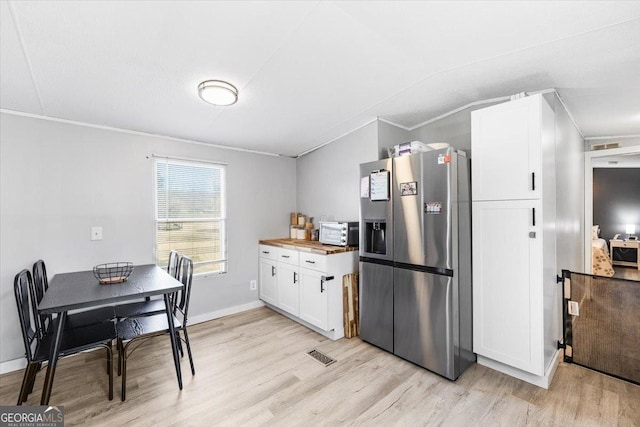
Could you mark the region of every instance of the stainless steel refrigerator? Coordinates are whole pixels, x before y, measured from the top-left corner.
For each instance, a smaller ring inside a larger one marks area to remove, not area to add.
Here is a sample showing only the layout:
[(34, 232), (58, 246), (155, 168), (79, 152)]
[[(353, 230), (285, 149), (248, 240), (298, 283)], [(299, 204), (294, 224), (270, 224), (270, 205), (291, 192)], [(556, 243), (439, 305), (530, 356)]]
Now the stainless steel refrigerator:
[(360, 165), (360, 334), (362, 339), (436, 373), (453, 380), (476, 360), (472, 350), (470, 161), (464, 154), (452, 148), (448, 148), (377, 161)]

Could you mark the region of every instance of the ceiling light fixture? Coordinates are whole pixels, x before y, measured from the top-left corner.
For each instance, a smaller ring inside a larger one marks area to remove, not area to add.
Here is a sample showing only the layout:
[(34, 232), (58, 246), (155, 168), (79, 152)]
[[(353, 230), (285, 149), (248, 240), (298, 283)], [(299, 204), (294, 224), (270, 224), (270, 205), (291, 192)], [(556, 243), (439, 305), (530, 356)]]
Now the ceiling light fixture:
[(235, 104), (238, 99), (238, 92), (237, 88), (228, 82), (217, 80), (208, 80), (198, 84), (198, 93), (200, 98), (206, 102), (218, 106), (227, 106)]

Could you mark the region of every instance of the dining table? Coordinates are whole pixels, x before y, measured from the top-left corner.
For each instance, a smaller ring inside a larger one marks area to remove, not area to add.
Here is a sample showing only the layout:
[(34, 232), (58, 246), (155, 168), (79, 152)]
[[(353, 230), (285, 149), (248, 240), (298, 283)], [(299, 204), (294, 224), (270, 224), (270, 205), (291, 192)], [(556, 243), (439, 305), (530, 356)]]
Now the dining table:
[(52, 333), (55, 338), (50, 351), (48, 365), (41, 400), (41, 405), (48, 405), (50, 397), (66, 319), (68, 311), (87, 309), (107, 305), (116, 305), (133, 300), (161, 295), (164, 299), (169, 329), (169, 335), (179, 388), (182, 391), (182, 380), (178, 350), (171, 307), (170, 296), (181, 289), (183, 285), (163, 269), (154, 264), (134, 266), (133, 270), (126, 281), (119, 283), (101, 284), (91, 270), (76, 272), (56, 274), (49, 283), (49, 287), (39, 305), (37, 310), (41, 314), (57, 314), (60, 319), (56, 322), (52, 322)]

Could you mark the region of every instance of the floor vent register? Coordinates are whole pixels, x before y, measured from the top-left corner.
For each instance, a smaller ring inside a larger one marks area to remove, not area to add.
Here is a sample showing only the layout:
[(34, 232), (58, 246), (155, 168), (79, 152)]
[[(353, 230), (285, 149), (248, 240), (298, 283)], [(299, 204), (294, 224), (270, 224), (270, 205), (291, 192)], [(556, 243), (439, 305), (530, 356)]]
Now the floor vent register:
[(328, 366), (336, 362), (336, 360), (315, 349), (305, 353), (309, 356), (324, 366)]

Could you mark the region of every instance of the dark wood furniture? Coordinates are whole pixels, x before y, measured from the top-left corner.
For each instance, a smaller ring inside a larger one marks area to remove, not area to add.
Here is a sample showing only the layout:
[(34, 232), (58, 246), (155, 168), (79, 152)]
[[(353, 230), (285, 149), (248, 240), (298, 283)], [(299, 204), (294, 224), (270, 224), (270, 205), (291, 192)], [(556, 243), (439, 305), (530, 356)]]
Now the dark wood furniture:
[[(30, 271), (22, 270), (14, 278), (14, 290), (25, 349), (25, 356), (28, 362), (25, 371), (19, 395), (17, 404), (20, 405), (27, 400), (27, 396), (32, 392), (37, 373), (41, 368), (43, 363), (49, 360), (53, 343), (53, 335), (46, 330), (41, 329), (42, 323), (38, 321), (39, 316), (32, 313), (30, 309), (34, 304), (29, 305), (29, 300), (34, 301), (34, 289)], [(109, 379), (109, 400), (113, 400), (113, 371), (112, 366), (113, 360), (111, 344), (116, 337), (115, 325), (111, 320), (77, 328), (65, 328), (62, 335), (61, 345), (55, 358), (72, 355), (87, 350), (101, 347), (106, 349), (107, 359), (107, 371)], [(49, 324), (52, 329), (56, 323), (58, 319), (52, 319)], [(32, 328), (31, 318), (36, 319)], [(35, 340), (36, 346), (32, 346)]]
[[(143, 301), (139, 301), (125, 304), (121, 304), (115, 307), (115, 316), (119, 321), (126, 318), (135, 317), (146, 316), (160, 313), (161, 315), (165, 310), (164, 300), (160, 299), (151, 300), (149, 296)], [(171, 250), (166, 272), (177, 279), (178, 279), (180, 257), (177, 251)]]
[[(115, 311), (113, 306), (107, 306), (68, 315), (65, 325), (65, 329), (78, 328), (95, 324), (114, 319), (115, 317)], [(43, 260), (38, 260), (33, 266), (32, 270), (33, 274), (33, 278), (32, 301), (34, 313), (37, 313), (37, 308), (49, 287), (47, 272), (45, 264)], [(47, 332), (52, 320), (51, 314), (35, 316), (35, 321), (38, 328), (43, 334)]]
[[(137, 317), (131, 317), (117, 323), (117, 345), (119, 357), (118, 373), (122, 374), (121, 385), (121, 398), (124, 402), (126, 398), (127, 366), (127, 359), (134, 350), (129, 351), (129, 346), (140, 340), (144, 340), (156, 336), (171, 333), (166, 316), (162, 314), (157, 314)], [(180, 331), (184, 333), (184, 340), (187, 349), (192, 375), (195, 375), (195, 369), (187, 331), (188, 313), (193, 274), (193, 261), (187, 257), (181, 257), (177, 271), (177, 278), (183, 285), (182, 290), (172, 296), (173, 326), (181, 354), (183, 354), (181, 342)], [(181, 319), (175, 317), (179, 315)]]
[(179, 356), (170, 303), (170, 295), (182, 289), (182, 284), (163, 269), (155, 265), (136, 266), (126, 282), (113, 284), (100, 284), (94, 276), (92, 271), (58, 274), (54, 276), (47, 291), (38, 307), (39, 314), (44, 315), (57, 313), (60, 321), (54, 322), (51, 333), (54, 340), (49, 357), (49, 362), (41, 401), (41, 405), (48, 405), (52, 387), (57, 361), (61, 346), (64, 327), (68, 311), (78, 309), (85, 309), (110, 304), (118, 304), (122, 302), (159, 295), (163, 296), (165, 304), (165, 311), (169, 325), (169, 334), (179, 388), (182, 389), (182, 381)]

